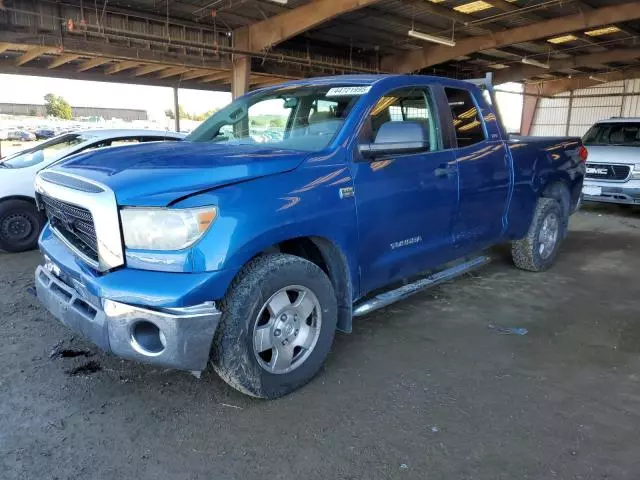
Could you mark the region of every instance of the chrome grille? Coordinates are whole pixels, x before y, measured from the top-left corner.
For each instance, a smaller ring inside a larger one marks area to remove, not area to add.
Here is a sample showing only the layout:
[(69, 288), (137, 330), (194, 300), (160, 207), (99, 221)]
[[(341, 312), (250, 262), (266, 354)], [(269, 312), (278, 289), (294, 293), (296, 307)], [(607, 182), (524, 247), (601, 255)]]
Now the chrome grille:
[(99, 262), (98, 249), (96, 232), (92, 215), (87, 209), (58, 200), (48, 196), (42, 195), (40, 198), (52, 227), (70, 243), (75, 248), (94, 262)]
[(114, 192), (104, 184), (63, 171), (47, 171), (39, 172), (35, 180), (36, 199), (39, 207), (45, 211), (51, 220), (50, 225), (51, 229), (62, 243), (85, 262), (101, 273), (124, 265), (124, 248), (122, 242), (118, 206)]
[(587, 167), (586, 176), (588, 178), (604, 180), (622, 181), (627, 179), (630, 173), (630, 165), (612, 164), (599, 164), (587, 162), (586, 169)]
[(41, 178), (49, 182), (59, 185), (79, 190), (90, 193), (97, 193), (104, 192), (104, 189), (92, 183), (86, 181), (79, 178), (61, 174), (54, 172), (44, 171), (39, 174)]

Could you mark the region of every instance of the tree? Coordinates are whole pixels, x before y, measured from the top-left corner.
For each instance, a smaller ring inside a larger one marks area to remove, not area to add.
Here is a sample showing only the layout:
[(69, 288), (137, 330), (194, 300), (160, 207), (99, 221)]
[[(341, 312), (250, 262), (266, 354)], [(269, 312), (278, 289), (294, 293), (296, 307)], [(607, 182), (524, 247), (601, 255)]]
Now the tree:
[(72, 109), (68, 102), (62, 97), (50, 93), (44, 96), (45, 104), (47, 115), (56, 117), (68, 120), (72, 119)]
[[(197, 121), (203, 121), (205, 120), (218, 111), (218, 109), (212, 109), (206, 112), (202, 113), (191, 113), (186, 111), (182, 105), (179, 105), (178, 110), (180, 119), (185, 119)], [(174, 110), (170, 109), (166, 109), (164, 113), (168, 118), (173, 119), (175, 118)]]

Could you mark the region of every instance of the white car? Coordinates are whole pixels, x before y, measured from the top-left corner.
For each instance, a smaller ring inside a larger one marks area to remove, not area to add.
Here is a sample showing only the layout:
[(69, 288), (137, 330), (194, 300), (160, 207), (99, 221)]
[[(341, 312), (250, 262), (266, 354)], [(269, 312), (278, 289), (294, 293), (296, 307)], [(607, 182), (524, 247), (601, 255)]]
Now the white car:
[(583, 138), (583, 142), (588, 151), (588, 159), (586, 165), (586, 173), (582, 192), (585, 201), (616, 203), (626, 205), (640, 205), (640, 118), (612, 118), (598, 122), (590, 128)]
[(154, 141), (175, 141), (184, 139), (184, 134), (164, 131), (140, 130), (91, 130), (75, 133), (67, 133), (53, 138), (34, 147), (0, 159), (0, 249), (11, 252), (18, 252), (36, 248), (39, 234), (46, 221), (42, 214), (36, 209), (35, 201), (34, 182), (36, 173), (42, 169), (71, 155), (93, 149)]

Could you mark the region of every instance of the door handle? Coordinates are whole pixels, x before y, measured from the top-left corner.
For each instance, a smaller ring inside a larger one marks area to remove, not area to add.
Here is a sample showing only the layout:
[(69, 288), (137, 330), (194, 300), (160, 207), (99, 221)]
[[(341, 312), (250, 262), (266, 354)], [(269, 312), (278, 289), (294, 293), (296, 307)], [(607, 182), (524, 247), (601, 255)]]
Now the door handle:
[(443, 177), (455, 175), (457, 171), (457, 168), (453, 165), (442, 165), (435, 169), (434, 170), (434, 175), (437, 177)]

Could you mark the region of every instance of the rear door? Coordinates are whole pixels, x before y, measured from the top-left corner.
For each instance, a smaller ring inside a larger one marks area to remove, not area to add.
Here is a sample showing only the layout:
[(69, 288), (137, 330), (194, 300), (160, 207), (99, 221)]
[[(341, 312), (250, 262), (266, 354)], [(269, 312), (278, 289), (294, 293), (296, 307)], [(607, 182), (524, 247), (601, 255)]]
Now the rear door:
[(490, 117), (491, 123), (495, 126), (495, 115), (491, 109), (482, 106), (468, 89), (446, 87), (444, 91), (449, 105), (457, 144), (456, 155), (459, 178), (459, 207), (453, 227), (453, 235), (460, 255), (485, 246), (498, 240), (506, 227), (504, 223), (510, 194), (511, 178), (510, 162), (505, 144), (497, 132), (488, 132), (485, 117)]
[(451, 221), (456, 211), (457, 193), (457, 178), (454, 150), (443, 148), (439, 117), (430, 90), (425, 87), (411, 87), (391, 91), (381, 96), (369, 114), (359, 138), (361, 143), (373, 142), (377, 132), (385, 122), (410, 121), (420, 123), (428, 134), (429, 147), (423, 152), (376, 158), (372, 161), (362, 159), (356, 151), (353, 167), (360, 239), (361, 283), (363, 294), (397, 280), (446, 262), (453, 253), (453, 242), (451, 234)]

